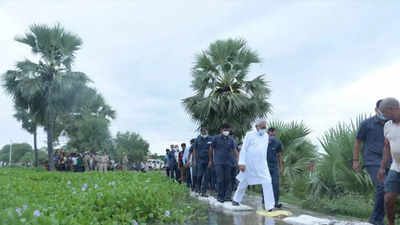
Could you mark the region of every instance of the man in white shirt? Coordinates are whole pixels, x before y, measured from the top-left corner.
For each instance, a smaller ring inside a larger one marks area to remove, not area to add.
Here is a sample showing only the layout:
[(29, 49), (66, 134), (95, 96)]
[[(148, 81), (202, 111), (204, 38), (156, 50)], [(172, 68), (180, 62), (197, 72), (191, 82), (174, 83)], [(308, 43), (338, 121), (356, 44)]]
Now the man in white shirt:
[(72, 164), (72, 171), (74, 171), (74, 173), (77, 169), (77, 161), (78, 159), (76, 154), (74, 153), (73, 153), (71, 158)]
[(385, 124), (384, 128), (385, 142), (384, 154), (380, 169), (378, 173), (378, 179), (382, 181), (384, 180), (385, 168), (391, 157), (392, 157), (392, 162), (389, 173), (385, 180), (384, 186), (385, 192), (385, 200), (384, 198), (386, 212), (388, 219), (390, 225), (394, 225), (396, 212), (395, 208), (396, 204), (396, 200), (400, 192), (400, 104), (398, 100), (394, 98), (386, 98), (381, 102), (380, 106), (380, 110), (383, 114), (389, 121)]
[(238, 163), (240, 172), (237, 178), (240, 182), (234, 196), (232, 204), (237, 206), (242, 200), (248, 185), (262, 184), (264, 196), (264, 204), (265, 210), (271, 211), (274, 207), (275, 202), (273, 192), (272, 181), (269, 170), (267, 160), (266, 161), (269, 141), (269, 137), (266, 131), (266, 120), (256, 120), (256, 127), (257, 131), (250, 132), (246, 134), (240, 154)]

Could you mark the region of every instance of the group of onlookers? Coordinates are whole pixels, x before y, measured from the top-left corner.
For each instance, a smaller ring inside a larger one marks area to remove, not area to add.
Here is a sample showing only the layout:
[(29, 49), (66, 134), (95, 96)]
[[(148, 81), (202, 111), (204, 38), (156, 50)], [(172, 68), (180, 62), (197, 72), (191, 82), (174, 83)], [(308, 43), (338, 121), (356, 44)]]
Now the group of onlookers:
[(62, 171), (84, 172), (93, 171), (103, 171), (105, 172), (109, 170), (113, 171), (114, 170), (128, 170), (129, 160), (124, 152), (122, 156), (120, 162), (116, 163), (115, 161), (110, 159), (106, 152), (100, 153), (101, 152), (95, 153), (91, 153), (87, 152), (83, 153), (66, 153), (62, 151), (56, 151), (53, 159), (57, 170)]

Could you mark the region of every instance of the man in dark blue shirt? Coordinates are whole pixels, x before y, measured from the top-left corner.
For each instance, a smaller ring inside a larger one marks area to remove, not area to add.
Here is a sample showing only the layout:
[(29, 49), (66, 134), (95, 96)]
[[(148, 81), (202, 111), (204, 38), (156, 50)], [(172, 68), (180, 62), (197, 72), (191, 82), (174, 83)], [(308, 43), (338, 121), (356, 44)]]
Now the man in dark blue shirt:
[(361, 123), (356, 138), (353, 153), (353, 167), (356, 172), (360, 171), (359, 170), (359, 149), (362, 144), (362, 154), (364, 165), (372, 180), (376, 188), (374, 209), (369, 221), (371, 223), (375, 225), (380, 225), (384, 224), (383, 219), (384, 221), (384, 184), (378, 180), (377, 175), (379, 170), (383, 155), (384, 145), (384, 132), (383, 128), (386, 121), (383, 115), (379, 110), (379, 104), (381, 103), (381, 99), (376, 103), (376, 107), (375, 109), (376, 115), (372, 117), (367, 119)]
[(227, 124), (224, 124), (221, 129), (221, 134), (217, 135), (214, 139), (211, 145), (209, 152), (209, 163), (208, 167), (210, 168), (214, 165), (215, 166), (218, 197), (218, 201), (222, 203), (225, 201), (232, 201), (232, 167), (233, 169), (232, 154), (238, 161), (238, 153), (235, 147), (236, 145), (233, 139), (229, 137), (231, 126)]
[(168, 154), (168, 162), (170, 171), (170, 175), (171, 179), (174, 179), (179, 182), (179, 177), (180, 179), (178, 168), (178, 149), (176, 149), (174, 145), (171, 145), (171, 149), (169, 153)]
[[(201, 193), (202, 198), (203, 197), (207, 197), (206, 193), (207, 189), (207, 183), (209, 175), (207, 170), (208, 166), (209, 158), (209, 150), (212, 143), (212, 138), (209, 136), (206, 128), (201, 128), (201, 134), (199, 135), (195, 141), (193, 146), (194, 164), (197, 168), (196, 192)], [(203, 181), (202, 183), (203, 179), (204, 177), (204, 183)]]
[(279, 174), (282, 174), (283, 169), (282, 164), (282, 146), (281, 144), (276, 138), (275, 128), (269, 128), (268, 131), (269, 137), (269, 141), (267, 155), (267, 160), (270, 173), (272, 179), (272, 183), (274, 195), (275, 203), (275, 208), (281, 208), (282, 206), (279, 202)]
[(166, 174), (169, 178), (170, 176), (170, 170), (168, 161), (169, 155), (170, 150), (168, 149), (166, 149), (166, 153), (164, 163), (165, 161), (166, 169)]

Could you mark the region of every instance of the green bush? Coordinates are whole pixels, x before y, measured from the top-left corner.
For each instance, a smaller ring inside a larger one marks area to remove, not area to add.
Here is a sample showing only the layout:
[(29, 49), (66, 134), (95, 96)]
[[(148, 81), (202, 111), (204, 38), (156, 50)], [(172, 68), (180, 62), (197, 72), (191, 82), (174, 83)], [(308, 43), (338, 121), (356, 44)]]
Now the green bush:
[(137, 224), (160, 224), (179, 223), (194, 218), (201, 212), (199, 203), (194, 201), (190, 198), (188, 189), (182, 185), (178, 185), (160, 173), (111, 172), (107, 173), (92, 172), (88, 173), (72, 173), (46, 172), (38, 170), (14, 169), (0, 169), (0, 224), (70, 224)]
[(327, 198), (316, 199), (310, 198), (302, 202), (301, 206), (304, 208), (316, 211), (333, 215), (341, 215), (355, 217), (363, 219), (369, 218), (373, 209), (374, 202), (372, 196), (363, 196), (356, 193), (347, 193), (347, 194), (340, 196), (331, 199)]
[(326, 132), (320, 142), (325, 153), (317, 163), (310, 179), (311, 188), (311, 194), (317, 197), (327, 196), (333, 198), (338, 195), (342, 195), (346, 192), (350, 192), (365, 195), (370, 195), (374, 190), (373, 184), (367, 172), (363, 170), (356, 174), (352, 168), (353, 150), (356, 134), (360, 124), (364, 117), (359, 117), (356, 121), (348, 124), (341, 123), (335, 127)]

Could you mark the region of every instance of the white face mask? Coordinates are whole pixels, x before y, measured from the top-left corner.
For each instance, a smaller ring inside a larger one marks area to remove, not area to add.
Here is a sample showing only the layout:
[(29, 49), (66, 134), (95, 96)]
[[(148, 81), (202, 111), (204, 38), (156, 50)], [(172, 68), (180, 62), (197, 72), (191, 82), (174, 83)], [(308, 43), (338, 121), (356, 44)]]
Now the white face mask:
[(200, 135), (204, 138), (205, 138), (209, 136), (206, 134), (204, 135)]
[(266, 133), (266, 129), (260, 129), (257, 131), (260, 136), (262, 136)]
[(228, 136), (230, 132), (228, 131), (224, 131), (222, 132), (224, 136)]

